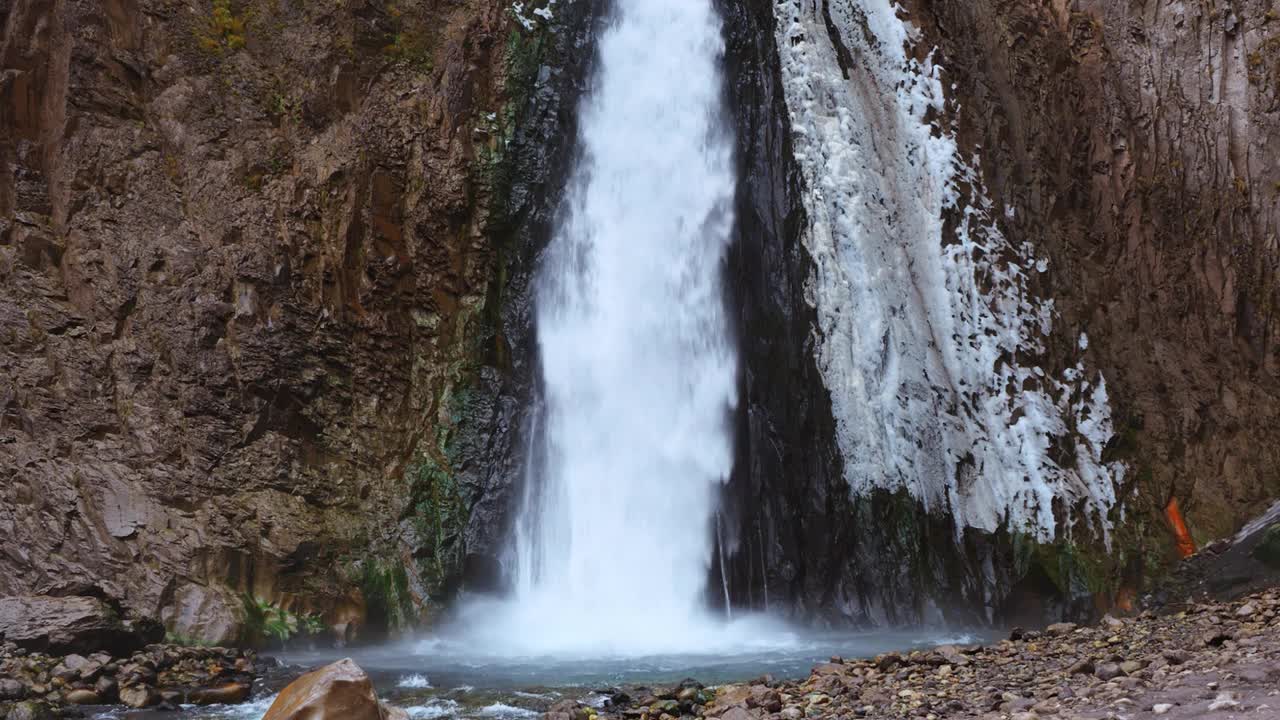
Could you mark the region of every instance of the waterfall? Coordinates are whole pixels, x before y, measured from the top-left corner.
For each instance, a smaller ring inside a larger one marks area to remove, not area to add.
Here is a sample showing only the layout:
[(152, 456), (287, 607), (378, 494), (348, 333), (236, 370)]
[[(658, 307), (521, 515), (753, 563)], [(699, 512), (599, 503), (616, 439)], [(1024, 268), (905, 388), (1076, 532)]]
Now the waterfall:
[(736, 403), (736, 357), (728, 332), (720, 274), (731, 230), (734, 183), (730, 131), (722, 121), (721, 28), (711, 0), (619, 0), (599, 42), (598, 72), (580, 107), (580, 160), (572, 175), (559, 226), (539, 268), (535, 311), (541, 378), (540, 446), (530, 451), (530, 492), (517, 523), (513, 596), (508, 605), (523, 626), (518, 636), (536, 650), (559, 651), (598, 648), (604, 640), (628, 651), (684, 648), (706, 620), (704, 607), (718, 485), (726, 481), (732, 465), (731, 413)]

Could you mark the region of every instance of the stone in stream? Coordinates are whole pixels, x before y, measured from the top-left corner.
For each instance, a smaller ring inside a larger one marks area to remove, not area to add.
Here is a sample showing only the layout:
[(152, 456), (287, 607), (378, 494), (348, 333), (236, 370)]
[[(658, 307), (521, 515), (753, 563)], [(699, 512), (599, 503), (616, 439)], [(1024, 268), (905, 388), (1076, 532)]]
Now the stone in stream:
[(261, 720), (385, 720), (389, 717), (407, 717), (405, 712), (380, 704), (369, 676), (349, 657), (301, 676), (283, 689)]

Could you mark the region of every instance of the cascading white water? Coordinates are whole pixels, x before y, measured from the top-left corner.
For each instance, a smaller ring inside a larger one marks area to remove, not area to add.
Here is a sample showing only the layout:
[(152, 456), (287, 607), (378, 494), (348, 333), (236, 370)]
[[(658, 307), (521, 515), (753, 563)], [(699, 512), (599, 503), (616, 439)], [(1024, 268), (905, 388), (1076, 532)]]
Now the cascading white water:
[(610, 23), (599, 39), (599, 72), (581, 107), (581, 159), (570, 184), (563, 220), (541, 265), (535, 317), (542, 372), (543, 416), (527, 502), (516, 531), (516, 590), (506, 609), (523, 631), (505, 640), (543, 651), (599, 651), (603, 644), (630, 652), (692, 650), (707, 622), (703, 610), (717, 485), (726, 480), (732, 465), (730, 414), (735, 403), (736, 357), (728, 335), (720, 275), (731, 228), (734, 184), (731, 137), (722, 119), (721, 26), (710, 0), (618, 0)]

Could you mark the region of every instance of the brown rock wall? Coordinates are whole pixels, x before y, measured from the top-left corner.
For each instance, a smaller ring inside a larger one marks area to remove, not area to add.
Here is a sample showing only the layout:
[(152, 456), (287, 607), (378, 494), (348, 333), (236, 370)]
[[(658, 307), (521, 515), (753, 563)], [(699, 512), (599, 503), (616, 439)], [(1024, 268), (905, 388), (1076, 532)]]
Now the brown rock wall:
[(345, 601), (344, 562), (367, 552), (394, 551), (409, 498), (403, 474), (421, 438), (435, 436), (441, 399), (477, 348), (464, 346), (487, 293), (494, 256), (486, 230), (491, 187), (476, 169), (477, 153), (488, 142), (486, 114), (504, 105), (509, 18), (497, 0), (461, 3), (439, 0), (314, 2), (178, 0), (7, 0), (0, 8), (0, 365), (0, 594), (101, 590), (149, 614), (223, 584), (290, 606), (302, 592), (321, 610)]

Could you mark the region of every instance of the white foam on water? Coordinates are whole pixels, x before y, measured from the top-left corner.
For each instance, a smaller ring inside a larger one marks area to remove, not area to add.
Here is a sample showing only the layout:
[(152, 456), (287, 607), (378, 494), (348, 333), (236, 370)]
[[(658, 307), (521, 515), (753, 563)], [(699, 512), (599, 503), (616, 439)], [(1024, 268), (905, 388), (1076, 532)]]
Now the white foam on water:
[(508, 705), (504, 703), (498, 702), (480, 709), (477, 714), (488, 717), (507, 718), (526, 718), (538, 716), (540, 713), (529, 709)]
[(431, 719), (435, 718), (454, 717), (458, 716), (460, 707), (456, 701), (450, 700), (433, 700), (423, 705), (411, 706), (403, 708), (411, 718)]
[(400, 678), (396, 687), (408, 689), (428, 689), (432, 687), (427, 676), (420, 674), (412, 674)]

